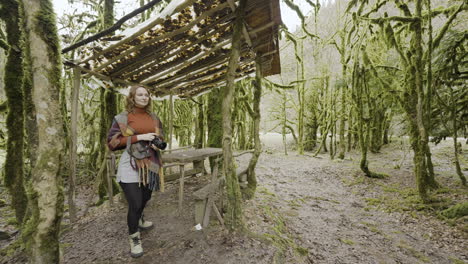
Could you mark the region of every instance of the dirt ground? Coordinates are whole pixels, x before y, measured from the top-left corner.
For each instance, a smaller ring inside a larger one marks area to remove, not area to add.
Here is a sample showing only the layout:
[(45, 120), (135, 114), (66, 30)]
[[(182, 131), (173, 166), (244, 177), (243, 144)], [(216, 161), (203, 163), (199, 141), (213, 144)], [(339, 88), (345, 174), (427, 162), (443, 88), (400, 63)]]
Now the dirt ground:
[[(111, 208), (106, 204), (92, 209), (72, 227), (65, 223), (62, 239), (64, 263), (249, 263), (460, 263), (468, 263), (468, 242), (467, 217), (450, 222), (436, 217), (436, 209), (417, 203), (409, 146), (404, 140), (396, 140), (389, 146), (384, 147), (380, 153), (370, 155), (370, 169), (390, 175), (384, 179), (370, 179), (363, 176), (358, 167), (359, 153), (346, 156), (345, 160), (331, 159), (327, 153), (313, 157), (311, 152), (299, 156), (292, 149), (286, 157), (279, 145), (266, 144), (257, 166), (257, 175), (259, 184), (255, 198), (244, 203), (246, 232), (231, 234), (224, 230), (214, 216), (209, 227), (199, 231), (195, 230), (193, 192), (207, 182), (206, 176), (190, 177), (185, 184), (184, 207), (181, 214), (177, 210), (178, 182), (168, 183), (166, 193), (155, 193), (152, 200), (145, 210), (145, 218), (155, 223), (154, 229), (142, 233), (145, 255), (138, 259), (130, 259), (126, 223), (126, 207), (121, 201)], [(468, 200), (468, 189), (460, 187), (452, 162), (451, 140), (432, 147), (437, 179), (443, 187), (434, 195), (445, 202), (444, 206)], [(16, 258), (0, 257), (0, 263), (19, 263), (22, 259)], [(462, 167), (466, 176), (468, 167), (465, 162)], [(461, 154), (466, 160), (467, 150), (464, 144), (465, 152)]]

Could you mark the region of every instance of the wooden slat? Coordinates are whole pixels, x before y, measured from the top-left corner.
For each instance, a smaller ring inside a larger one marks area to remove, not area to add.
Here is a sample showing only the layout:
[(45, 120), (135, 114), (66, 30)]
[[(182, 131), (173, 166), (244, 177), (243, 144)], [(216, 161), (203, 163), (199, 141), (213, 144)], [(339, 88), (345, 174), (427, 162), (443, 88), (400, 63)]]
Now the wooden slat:
[[(209, 38), (220, 32), (218, 31), (214, 31), (206, 35), (202, 38), (198, 38), (196, 42), (192, 43), (181, 48), (171, 53), (167, 53), (167, 48), (174, 50), (172, 44), (165, 46), (163, 50), (159, 50), (156, 54), (156, 52), (149, 57), (141, 60), (137, 60), (134, 64), (129, 65), (115, 73), (111, 74), (112, 76), (116, 76), (124, 72), (126, 73), (120, 77), (125, 78), (135, 74), (135, 72), (140, 71), (143, 67), (147, 69), (154, 66), (162, 61), (166, 60), (172, 57), (174, 57), (183, 52)], [(224, 30), (230, 25), (226, 24), (219, 28), (219, 30)], [(148, 62), (150, 63), (143, 65), (141, 65)], [(134, 67), (139, 64), (138, 68)], [(222, 42), (225, 39), (221, 39)], [(130, 70), (127, 68), (133, 68)], [(173, 44), (176, 46), (181, 46), (177, 45)], [(165, 52), (166, 54), (162, 56)]]
[(157, 41), (162, 40), (167, 38), (169, 39), (178, 34), (190, 29), (199, 22), (203, 19), (213, 14), (213, 13), (223, 9), (229, 5), (227, 3), (223, 3), (212, 9), (204, 13), (191, 22), (185, 26), (178, 29), (157, 37), (149, 40), (133, 47), (123, 52), (117, 56), (113, 57), (113, 59), (108, 61), (102, 64), (97, 68), (93, 70), (98, 71), (106, 67), (114, 62), (119, 60), (132, 53), (139, 50), (144, 47), (157, 42)]
[[(126, 38), (106, 48), (101, 51), (96, 53), (80, 62), (79, 64), (83, 64), (87, 62), (113, 50), (135, 39), (139, 36), (143, 34), (147, 31), (152, 28), (156, 25), (162, 23), (166, 18), (159, 17), (145, 26), (141, 28)], [(163, 12), (165, 13), (169, 13), (169, 16), (181, 11), (187, 7), (193, 4), (197, 0), (186, 0), (177, 6), (173, 7), (173, 10), (168, 10), (164, 9)], [(168, 8), (171, 5), (169, 4)]]
[(227, 40), (220, 43), (214, 48), (207, 51), (201, 53), (189, 59), (184, 63), (178, 65), (172, 68), (167, 69), (147, 79), (142, 81), (142, 83), (147, 84), (153, 81), (158, 79), (169, 72), (174, 71), (176, 71), (181, 69), (212, 53), (220, 49), (230, 43), (230, 42), (231, 41)]
[(105, 80), (110, 81), (114, 83), (118, 83), (130, 86), (135, 85), (139, 85), (148, 89), (152, 91), (154, 90), (153, 88), (144, 84), (129, 81), (120, 79), (118, 78), (113, 78), (109, 76), (99, 73), (93, 71), (77, 65), (71, 62), (67, 61), (64, 64), (71, 67), (76, 68), (91, 75), (93, 75), (103, 80)]

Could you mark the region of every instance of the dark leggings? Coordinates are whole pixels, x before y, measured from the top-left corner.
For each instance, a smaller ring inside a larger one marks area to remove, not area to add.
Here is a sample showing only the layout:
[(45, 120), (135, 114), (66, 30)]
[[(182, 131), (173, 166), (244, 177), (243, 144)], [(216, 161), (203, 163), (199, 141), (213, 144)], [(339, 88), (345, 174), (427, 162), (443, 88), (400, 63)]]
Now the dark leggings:
[(128, 203), (128, 208), (127, 221), (129, 232), (129, 234), (133, 234), (138, 231), (138, 222), (141, 217), (146, 204), (150, 199), (153, 192), (145, 186), (140, 187), (138, 183), (126, 183), (120, 182), (120, 186), (121, 186), (125, 194), (126, 199)]

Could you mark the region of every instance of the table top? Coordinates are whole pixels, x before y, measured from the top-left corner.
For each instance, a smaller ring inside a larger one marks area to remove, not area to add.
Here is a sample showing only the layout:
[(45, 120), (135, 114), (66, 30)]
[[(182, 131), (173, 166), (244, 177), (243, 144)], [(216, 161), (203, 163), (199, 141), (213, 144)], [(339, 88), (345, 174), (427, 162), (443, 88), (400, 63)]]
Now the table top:
[(163, 162), (171, 163), (172, 162), (179, 162), (186, 163), (204, 159), (208, 157), (217, 156), (224, 154), (222, 148), (200, 148), (202, 149), (198, 149), (180, 150), (165, 154), (165, 153), (162, 154), (162, 158)]

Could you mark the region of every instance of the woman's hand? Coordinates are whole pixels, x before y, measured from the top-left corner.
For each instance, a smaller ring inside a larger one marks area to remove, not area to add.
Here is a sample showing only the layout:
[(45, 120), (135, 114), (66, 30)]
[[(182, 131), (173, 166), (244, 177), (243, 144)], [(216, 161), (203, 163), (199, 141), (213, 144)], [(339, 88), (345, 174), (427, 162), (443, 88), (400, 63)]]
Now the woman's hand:
[(156, 133), (149, 133), (145, 134), (141, 134), (137, 135), (137, 141), (149, 141), (153, 140), (156, 136)]

